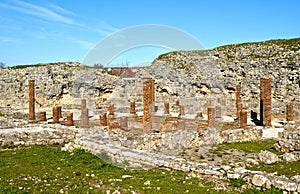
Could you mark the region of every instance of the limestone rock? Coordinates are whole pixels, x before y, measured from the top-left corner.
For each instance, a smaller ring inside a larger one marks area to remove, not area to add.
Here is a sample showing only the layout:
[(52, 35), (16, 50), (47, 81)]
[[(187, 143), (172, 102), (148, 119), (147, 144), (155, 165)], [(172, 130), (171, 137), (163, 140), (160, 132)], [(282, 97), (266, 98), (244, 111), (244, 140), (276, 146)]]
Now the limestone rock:
[(257, 174), (255, 174), (252, 179), (252, 184), (255, 184), (253, 185), (261, 187), (266, 184), (267, 181), (269, 181), (268, 178), (265, 177), (265, 176)]
[(277, 162), (280, 161), (279, 157), (275, 154), (271, 152), (264, 150), (262, 151), (258, 154), (258, 156), (260, 161), (265, 163), (268, 164), (272, 164)]
[(296, 161), (297, 160), (294, 154), (292, 153), (285, 153), (282, 157), (284, 158), (282, 159), (288, 162)]

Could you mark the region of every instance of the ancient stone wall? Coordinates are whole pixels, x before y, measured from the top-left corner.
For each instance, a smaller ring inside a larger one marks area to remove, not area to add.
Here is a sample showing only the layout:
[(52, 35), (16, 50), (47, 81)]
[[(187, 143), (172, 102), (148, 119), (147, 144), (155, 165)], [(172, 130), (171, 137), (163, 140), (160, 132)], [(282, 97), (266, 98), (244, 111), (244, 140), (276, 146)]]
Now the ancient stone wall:
[(57, 144), (67, 143), (75, 140), (75, 137), (76, 131), (69, 127), (60, 126), (50, 127), (51, 126), (45, 127), (45, 125), (40, 125), (35, 124), (35, 125), (17, 128), (1, 129), (0, 132), (0, 148), (13, 146), (24, 145), (39, 145), (54, 144), (59, 143)]
[(292, 131), (286, 131), (281, 133), (280, 135), (280, 139), (275, 145), (276, 150), (283, 152), (289, 152), (300, 151), (300, 128), (299, 126), (298, 130)]

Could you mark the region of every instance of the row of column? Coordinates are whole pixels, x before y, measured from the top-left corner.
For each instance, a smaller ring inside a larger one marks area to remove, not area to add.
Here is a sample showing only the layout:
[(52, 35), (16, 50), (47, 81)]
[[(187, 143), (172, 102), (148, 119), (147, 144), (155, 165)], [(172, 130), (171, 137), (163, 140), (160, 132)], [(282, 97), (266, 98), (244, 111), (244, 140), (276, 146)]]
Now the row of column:
[[(144, 109), (143, 111), (144, 115), (143, 117), (144, 133), (150, 133), (152, 129), (151, 122), (151, 116), (154, 111), (155, 97), (154, 80), (150, 78), (145, 78), (143, 84), (143, 103)], [(271, 126), (271, 98), (272, 100), (271, 92), (271, 88), (272, 78), (260, 78), (260, 119), (262, 123), (266, 126)], [(243, 106), (241, 102), (240, 94), (241, 90), (241, 86), (237, 84), (236, 91), (236, 108), (237, 112), (236, 117), (241, 122), (241, 127), (247, 125), (247, 111), (243, 110)], [(34, 80), (29, 80), (29, 120), (35, 120), (35, 101), (34, 84)], [(208, 124), (210, 127), (214, 126), (213, 121), (216, 118), (221, 118), (221, 106), (217, 106), (215, 107), (210, 107), (207, 109), (208, 119)], [(86, 106), (86, 101), (84, 98), (81, 102), (81, 127), (86, 128), (89, 126), (88, 112), (88, 108)], [(59, 123), (59, 119), (62, 118), (61, 111), (61, 106), (53, 107), (53, 123)], [(287, 121), (293, 120), (294, 111), (292, 103), (286, 106), (286, 115)], [(100, 115), (100, 124), (103, 125), (107, 124), (106, 112)], [(67, 116), (67, 120), (66, 125), (73, 125), (73, 114), (69, 113)], [(136, 115), (135, 106), (135, 102), (130, 102), (130, 114)], [(170, 105), (166, 102), (164, 105), (164, 113), (169, 116), (170, 113)], [(180, 107), (179, 115), (185, 115), (184, 106), (179, 104), (179, 101), (176, 101), (176, 105)], [(41, 111), (40, 116), (40, 121), (46, 121), (46, 113)], [(114, 115), (114, 106), (110, 104), (109, 111), (109, 115)]]

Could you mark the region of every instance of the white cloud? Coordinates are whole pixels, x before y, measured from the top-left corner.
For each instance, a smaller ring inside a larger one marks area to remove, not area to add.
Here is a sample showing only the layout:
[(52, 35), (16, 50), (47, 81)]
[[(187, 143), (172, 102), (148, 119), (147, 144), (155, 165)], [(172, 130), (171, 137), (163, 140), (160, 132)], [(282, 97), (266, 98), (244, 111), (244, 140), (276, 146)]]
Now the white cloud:
[(51, 4), (50, 7), (51, 7), (58, 12), (60, 12), (60, 13), (69, 15), (76, 16), (76, 14), (71, 11), (65, 9), (57, 5)]
[[(50, 20), (57, 21), (64, 23), (70, 24), (74, 24), (73, 20), (70, 18), (69, 18), (57, 13), (53, 10), (52, 10), (39, 6), (33, 4), (18, 0), (12, 0), (13, 4), (1, 3), (0, 2), (0, 7), (12, 10), (26, 14)], [(60, 10), (61, 13), (64, 10), (64, 12), (69, 12), (61, 7)], [(60, 8), (58, 7), (57, 5), (56, 10)]]
[(95, 42), (91, 42), (89, 41), (83, 40), (72, 38), (73, 39), (68, 39), (72, 42), (78, 44), (81, 48), (85, 50), (89, 50), (93, 48), (93, 46), (94, 48), (96, 44)]
[(0, 36), (0, 42), (13, 43), (20, 43), (22, 42), (18, 39), (8, 37)]

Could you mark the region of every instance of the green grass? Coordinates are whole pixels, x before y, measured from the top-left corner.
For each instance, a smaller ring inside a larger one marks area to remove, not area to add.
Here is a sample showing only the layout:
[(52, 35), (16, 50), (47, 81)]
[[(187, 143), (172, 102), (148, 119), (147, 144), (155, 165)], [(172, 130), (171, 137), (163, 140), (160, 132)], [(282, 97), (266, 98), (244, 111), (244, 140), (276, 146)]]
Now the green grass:
[(299, 170), (300, 165), (300, 161), (295, 161), (293, 162), (280, 162), (270, 165), (265, 164), (261, 162), (260, 161), (259, 166), (248, 167), (248, 169), (253, 170), (257, 170), (261, 171), (270, 172), (272, 173), (277, 172), (279, 176), (280, 175), (284, 175), (288, 177), (289, 177), (300, 174), (300, 168)]
[[(189, 178), (186, 173), (176, 171), (159, 169), (141, 170), (127, 170), (121, 169), (106, 163), (97, 157), (82, 150), (78, 150), (73, 153), (64, 152), (60, 151), (61, 145), (50, 145), (44, 146), (19, 147), (0, 151), (0, 193), (71, 193), (106, 193), (107, 190), (113, 191), (117, 190), (123, 193), (132, 193), (132, 191), (139, 193), (227, 193), (226, 191), (214, 191), (215, 182), (204, 181), (197, 178)], [(241, 186), (245, 183), (241, 180), (230, 180), (231, 193), (239, 193)], [(245, 193), (263, 193), (265, 192), (253, 189), (247, 189)], [(130, 178), (122, 178), (123, 175), (128, 175)], [(202, 186), (198, 185), (200, 181)]]
[[(72, 193), (104, 193), (108, 190), (112, 191), (118, 190), (122, 193), (130, 193), (134, 191), (138, 193), (184, 193), (188, 190), (191, 193), (207, 193), (208, 189), (212, 193), (216, 193), (213, 189), (213, 183), (204, 182), (202, 187), (198, 186), (199, 179), (195, 178), (187, 178), (187, 174), (176, 171), (170, 171), (159, 169), (141, 170), (137, 171), (120, 169), (104, 162), (97, 157), (89, 153), (79, 150), (72, 154), (60, 151), (61, 146), (57, 145), (42, 146), (22, 147), (4, 151), (0, 151), (0, 193), (57, 193), (61, 191)], [(128, 175), (133, 177), (122, 179), (122, 175)]]
[(6, 116), (5, 115), (5, 113), (1, 112), (0, 113), (0, 117)]
[(280, 152), (276, 151), (274, 145), (276, 142), (276, 140), (262, 140), (264, 141), (250, 142), (242, 142), (230, 143), (226, 143), (218, 145), (216, 145), (218, 149), (225, 149), (223, 150), (234, 149), (241, 150), (247, 153), (258, 153), (262, 150), (267, 150), (276, 154), (281, 154)]

